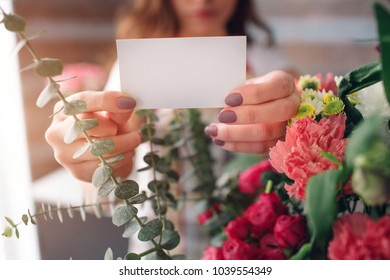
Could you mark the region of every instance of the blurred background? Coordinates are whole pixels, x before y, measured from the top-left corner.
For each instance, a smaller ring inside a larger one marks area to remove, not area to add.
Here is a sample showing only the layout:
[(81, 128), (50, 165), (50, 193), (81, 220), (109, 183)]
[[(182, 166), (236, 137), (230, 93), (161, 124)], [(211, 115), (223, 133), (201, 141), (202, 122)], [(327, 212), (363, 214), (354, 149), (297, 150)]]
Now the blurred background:
[[(342, 75), (359, 65), (377, 60), (379, 55), (375, 49), (376, 28), (369, 0), (292, 0), (286, 1), (264, 0), (255, 0), (256, 7), (270, 25), (275, 35), (277, 46), (282, 54), (295, 65), (301, 74), (313, 74), (331, 71), (338, 75)], [(126, 0), (36, 0), (32, 1), (22, 0), (13, 0), (14, 10), (28, 20), (27, 34), (33, 34), (45, 30), (45, 35), (33, 41), (33, 45), (41, 56), (61, 58), (65, 64), (88, 63), (99, 67), (99, 81), (90, 86), (102, 87), (115, 57), (115, 34), (113, 20), (117, 10)], [(36, 107), (35, 102), (38, 95), (45, 85), (43, 80), (30, 71), (24, 71), (21, 75), (25, 121), (27, 132), (29, 159), (34, 199), (38, 206), (41, 202), (56, 203), (59, 198), (65, 203), (73, 203), (81, 195), (76, 183), (54, 160), (53, 153), (44, 138), (45, 131), (51, 122), (50, 116), (54, 102), (42, 109)], [(122, 255), (126, 252), (127, 240), (120, 238), (121, 230), (116, 229), (109, 218), (97, 219), (91, 215), (84, 224), (79, 217), (61, 224), (55, 221), (41, 222), (38, 227), (41, 259), (103, 259), (105, 250), (109, 245), (117, 255)], [(19, 53), (20, 66), (31, 64), (31, 56), (24, 50)]]

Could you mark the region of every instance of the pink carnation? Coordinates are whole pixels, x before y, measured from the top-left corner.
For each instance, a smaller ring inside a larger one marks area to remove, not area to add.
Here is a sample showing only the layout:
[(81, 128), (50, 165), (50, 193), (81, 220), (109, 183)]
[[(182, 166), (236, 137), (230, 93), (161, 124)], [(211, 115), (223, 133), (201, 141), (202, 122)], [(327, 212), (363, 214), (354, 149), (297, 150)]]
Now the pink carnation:
[(390, 259), (390, 216), (385, 216), (381, 218), (376, 222), (370, 219), (368, 216), (357, 213), (354, 214), (343, 216), (336, 221), (333, 227), (333, 240), (329, 243), (328, 252), (329, 259), (346, 260), (359, 260)]
[(293, 185), (284, 185), (290, 197), (294, 195), (297, 199), (304, 199), (306, 187), (307, 183), (311, 176), (318, 174), (330, 169), (335, 169), (337, 166), (321, 155), (321, 151), (333, 154), (339, 161), (343, 160), (347, 140), (343, 139), (346, 117), (342, 114), (337, 115), (332, 115), (328, 118), (323, 118), (318, 122), (308, 117), (294, 121), (291, 126), (287, 128), (285, 141), (278, 141), (276, 145), (270, 150), (270, 157), (272, 166), (280, 173), (284, 173), (291, 179), (295, 181)]

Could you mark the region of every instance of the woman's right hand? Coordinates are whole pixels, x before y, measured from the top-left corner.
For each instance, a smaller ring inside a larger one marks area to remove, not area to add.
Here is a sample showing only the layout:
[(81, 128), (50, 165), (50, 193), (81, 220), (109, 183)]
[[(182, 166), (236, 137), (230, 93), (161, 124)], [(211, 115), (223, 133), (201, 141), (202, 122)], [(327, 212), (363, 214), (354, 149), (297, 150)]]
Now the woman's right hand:
[[(85, 91), (73, 95), (67, 100), (82, 100), (86, 102), (87, 106), (86, 111), (78, 116), (81, 119), (89, 119), (94, 118), (98, 119), (99, 125), (87, 131), (91, 138), (106, 138), (114, 141), (116, 149), (103, 156), (107, 158), (120, 154), (124, 154), (124, 159), (116, 163), (111, 165), (114, 170), (114, 176), (125, 177), (129, 175), (132, 169), (134, 155), (136, 147), (141, 143), (142, 138), (139, 132), (139, 121), (136, 121), (137, 117), (132, 115), (136, 104), (135, 100), (123, 93), (110, 91), (101, 92), (91, 91)], [(72, 116), (67, 116), (62, 111), (54, 115), (53, 120), (45, 135), (47, 141), (54, 151), (55, 159), (78, 179), (85, 181), (91, 181), (93, 173), (101, 161), (96, 157), (87, 152), (78, 158), (73, 159), (73, 154), (85, 144), (86, 140), (82, 135), (70, 144), (64, 143), (64, 137), (68, 129), (74, 124), (74, 120)], [(57, 112), (63, 105), (61, 101), (55, 105), (54, 112)]]

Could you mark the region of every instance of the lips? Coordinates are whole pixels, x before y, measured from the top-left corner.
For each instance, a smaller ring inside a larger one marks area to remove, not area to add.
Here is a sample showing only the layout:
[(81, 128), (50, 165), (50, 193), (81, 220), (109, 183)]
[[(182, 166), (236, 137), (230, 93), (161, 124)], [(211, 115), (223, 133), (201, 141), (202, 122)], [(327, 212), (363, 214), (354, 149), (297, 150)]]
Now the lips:
[(205, 9), (204, 9), (197, 11), (195, 14), (195, 16), (196, 18), (205, 19), (211, 18), (215, 16), (215, 12), (211, 11), (213, 10)]

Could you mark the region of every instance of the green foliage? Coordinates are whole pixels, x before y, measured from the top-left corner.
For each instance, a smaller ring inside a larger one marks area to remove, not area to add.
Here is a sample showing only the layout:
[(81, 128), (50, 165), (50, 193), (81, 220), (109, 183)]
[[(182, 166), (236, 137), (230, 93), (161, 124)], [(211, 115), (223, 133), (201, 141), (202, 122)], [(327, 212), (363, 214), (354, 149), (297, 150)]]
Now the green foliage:
[(61, 75), (61, 74), (63, 70), (63, 64), (62, 60), (54, 58), (43, 58), (38, 60), (37, 59), (34, 69), (37, 74), (43, 77), (52, 77), (56, 76)]
[(3, 12), (4, 17), (2, 22), (3, 22), (5, 27), (8, 31), (15, 32), (23, 32), (25, 29), (27, 24), (24, 18), (18, 15), (14, 14), (6, 14)]
[(121, 206), (116, 209), (112, 218), (112, 220), (113, 224), (119, 227), (120, 226), (124, 225), (129, 222), (137, 215), (138, 209), (131, 205), (124, 205), (126, 206)]
[(117, 189), (116, 187), (115, 194), (115, 195), (117, 198), (125, 200), (133, 197), (139, 193), (139, 187), (138, 183), (132, 180), (125, 180), (127, 181), (123, 181)]
[(48, 84), (41, 93), (38, 98), (36, 102), (36, 105), (41, 108), (42, 108), (51, 100), (56, 96), (57, 92), (60, 88), (60, 85), (57, 83), (51, 80), (50, 80)]
[(74, 141), (85, 131), (97, 126), (98, 124), (98, 120), (96, 119), (91, 119), (87, 120), (84, 120), (76, 121), (67, 131), (64, 137), (64, 141), (66, 144), (70, 144)]
[(138, 234), (138, 239), (142, 241), (148, 241), (153, 239), (161, 234), (163, 224), (162, 223), (159, 219), (155, 219), (155, 220), (150, 221), (143, 226), (145, 227), (142, 227)]
[(92, 144), (90, 146), (90, 153), (95, 156), (100, 157), (98, 156), (102, 156), (107, 153), (114, 150), (115, 146), (114, 142), (112, 140), (104, 138), (99, 138), (101, 139), (94, 140)]
[[(125, 225), (125, 229), (122, 235), (122, 237), (127, 238), (129, 238), (135, 234), (141, 227), (140, 223), (136, 220), (134, 219)], [(142, 224), (146, 222), (147, 221), (147, 217), (140, 217), (139, 220), (140, 220)]]
[(64, 105), (64, 114), (67, 115), (71, 116), (72, 115), (76, 115), (82, 113), (86, 111), (86, 102), (82, 100), (72, 100), (74, 101), (66, 102)]
[(104, 185), (111, 176), (113, 172), (113, 169), (108, 165), (104, 164), (96, 169), (92, 177), (92, 182), (95, 187), (99, 188)]

